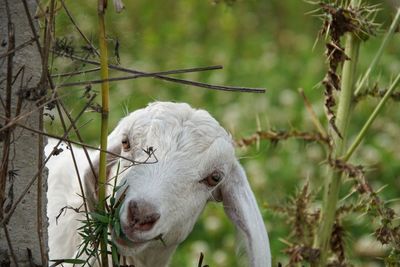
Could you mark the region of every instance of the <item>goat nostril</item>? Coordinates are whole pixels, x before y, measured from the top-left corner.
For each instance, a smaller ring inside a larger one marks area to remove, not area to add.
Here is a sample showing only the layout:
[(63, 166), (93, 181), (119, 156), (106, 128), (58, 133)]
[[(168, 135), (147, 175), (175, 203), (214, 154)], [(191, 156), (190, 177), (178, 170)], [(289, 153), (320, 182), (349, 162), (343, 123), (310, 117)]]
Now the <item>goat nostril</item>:
[(145, 202), (139, 202), (132, 200), (128, 202), (127, 213), (127, 225), (131, 230), (144, 231), (148, 231), (153, 228), (153, 227), (160, 217), (160, 214), (156, 212), (154, 206), (149, 203)]

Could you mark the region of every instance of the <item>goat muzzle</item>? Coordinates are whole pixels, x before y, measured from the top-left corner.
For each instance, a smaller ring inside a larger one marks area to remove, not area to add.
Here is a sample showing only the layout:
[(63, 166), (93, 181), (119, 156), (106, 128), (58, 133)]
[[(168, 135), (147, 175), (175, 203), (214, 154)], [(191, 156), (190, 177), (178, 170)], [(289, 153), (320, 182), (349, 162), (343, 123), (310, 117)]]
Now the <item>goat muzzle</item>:
[(126, 235), (134, 235), (135, 232), (145, 232), (151, 230), (158, 220), (159, 220), (160, 216), (155, 207), (151, 204), (147, 202), (143, 201), (129, 200), (127, 208), (127, 214), (125, 223), (123, 223), (123, 229)]

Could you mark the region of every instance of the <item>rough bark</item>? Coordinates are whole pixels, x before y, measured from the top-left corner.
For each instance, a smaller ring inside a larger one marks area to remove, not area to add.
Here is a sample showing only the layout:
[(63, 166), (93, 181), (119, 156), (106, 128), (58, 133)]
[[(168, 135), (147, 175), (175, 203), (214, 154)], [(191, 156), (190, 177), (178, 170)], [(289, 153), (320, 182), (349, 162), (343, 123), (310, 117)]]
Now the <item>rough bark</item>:
[[(45, 174), (41, 184), (42, 198), (38, 200), (38, 183), (37, 178), (26, 194), (22, 194), (38, 171), (39, 159), (39, 154), (38, 141), (41, 137), (18, 126), (8, 128), (9, 133), (9, 142), (5, 137), (7, 130), (0, 130), (0, 160), (8, 165), (2, 164), (0, 173), (7, 174), (0, 178), (0, 184), (5, 182), (5, 189), (0, 195), (0, 266), (23, 266), (46, 265), (47, 243), (46, 188), (47, 183)], [(23, 89), (37, 86), (41, 76), (41, 60), (38, 48), (34, 42), (21, 49), (17, 48), (34, 37), (24, 8), (22, 0), (8, 0), (8, 4), (15, 35), (15, 52), (13, 58), (3, 55), (10, 51), (9, 20), (6, 9), (6, 0), (0, 0), (0, 94), (1, 98), (0, 105), (0, 128), (7, 124), (7, 104), (7, 74), (11, 70), (8, 61), (12, 60), (12, 80), (16, 79), (11, 88), (11, 120), (16, 116), (18, 99)], [(28, 99), (28, 94), (24, 93), (20, 115), (33, 110), (32, 114), (18, 122), (32, 128), (39, 129), (40, 113), (34, 101)], [(26, 0), (33, 18), (36, 7), (36, 0)], [(5, 220), (16, 203), (18, 198), (23, 195), (23, 198), (7, 221)], [(8, 160), (4, 161), (7, 143), (10, 143), (9, 155)], [(41, 211), (42, 227), (38, 226), (38, 211)], [(43, 240), (42, 253), (39, 238), (39, 234)], [(25, 69), (14, 79), (21, 68)], [(35, 21), (33, 25), (38, 26)]]

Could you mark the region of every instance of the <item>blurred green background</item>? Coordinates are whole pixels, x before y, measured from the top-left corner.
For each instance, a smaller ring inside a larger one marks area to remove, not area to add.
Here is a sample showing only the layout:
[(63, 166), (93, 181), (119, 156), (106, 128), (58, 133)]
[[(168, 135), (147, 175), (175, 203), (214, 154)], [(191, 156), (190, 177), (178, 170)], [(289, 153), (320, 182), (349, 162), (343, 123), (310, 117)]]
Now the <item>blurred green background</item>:
[[(151, 72), (156, 71), (221, 64), (224, 70), (187, 74), (177, 77), (216, 84), (267, 88), (265, 95), (215, 91), (147, 78), (111, 83), (111, 128), (127, 112), (140, 108), (153, 101), (167, 101), (186, 102), (194, 107), (208, 110), (236, 139), (250, 135), (259, 129), (315, 131), (297, 88), (303, 88), (321, 121), (326, 124), (323, 103), (323, 88), (319, 85), (327, 69), (325, 60), (323, 39), (313, 49), (321, 24), (321, 20), (306, 13), (315, 9), (313, 5), (297, 0), (288, 1), (272, 0), (238, 0), (229, 5), (225, 1), (168, 0), (125, 0), (126, 9), (120, 14), (115, 14), (110, 1), (107, 16), (110, 60), (117, 65), (114, 49), (117, 39), (119, 43), (120, 64), (125, 67)], [(275, 267), (278, 262), (285, 264), (289, 261), (283, 250), (291, 228), (284, 217), (277, 215), (270, 207), (286, 203), (306, 181), (310, 181), (319, 203), (321, 186), (326, 178), (325, 151), (319, 144), (293, 140), (287, 140), (274, 145), (267, 141), (237, 151), (246, 170), (264, 216), (270, 239)], [(173, 258), (171, 266), (197, 266), (200, 251), (205, 254), (205, 264), (222, 267), (246, 266), (245, 253), (232, 225), (226, 218), (220, 204), (211, 204), (206, 209), (191, 235), (178, 249)], [(367, 177), (376, 190), (384, 185), (388, 185), (381, 193), (383, 199), (391, 200), (400, 196), (400, 159), (398, 102), (389, 101), (384, 111), (374, 124), (366, 140), (353, 159), (353, 163), (361, 163), (367, 166)], [(345, 219), (347, 252), (351, 262), (357, 266), (383, 266), (375, 257), (361, 256), (356, 247), (365, 238), (371, 238), (371, 227), (377, 222), (366, 216), (356, 215)], [(83, 1), (65, 1), (81, 30), (97, 45), (97, 0)], [(369, 84), (379, 83), (379, 87), (385, 88), (400, 69), (400, 39), (397, 33), (391, 42)], [(70, 42), (78, 56), (93, 58), (80, 48), (85, 44), (63, 10), (59, 9), (56, 20), (56, 37)], [(82, 134), (87, 142), (98, 145), (99, 141), (99, 113), (87, 113), (80, 122)], [(350, 132), (355, 135), (377, 103), (377, 99), (368, 99), (355, 107)], [(60, 89), (72, 113), (76, 115), (85, 103), (83, 96), (84, 86)], [(382, 39), (381, 33), (361, 46), (359, 73), (363, 73), (371, 61)], [(53, 58), (52, 74), (92, 67), (63, 58)], [(377, 19), (382, 25), (382, 32), (389, 26), (395, 10), (387, 1), (371, 1), (380, 4), (382, 9)], [(93, 79), (99, 79), (99, 73), (94, 73), (71, 78), (55, 78), (56, 84)], [(62, 134), (58, 123), (49, 121), (46, 128), (50, 132)], [(399, 201), (392, 201), (391, 205), (399, 211)], [(117, 77), (125, 74), (112, 71), (110, 76)], [(94, 85), (91, 90), (100, 91), (100, 86)]]

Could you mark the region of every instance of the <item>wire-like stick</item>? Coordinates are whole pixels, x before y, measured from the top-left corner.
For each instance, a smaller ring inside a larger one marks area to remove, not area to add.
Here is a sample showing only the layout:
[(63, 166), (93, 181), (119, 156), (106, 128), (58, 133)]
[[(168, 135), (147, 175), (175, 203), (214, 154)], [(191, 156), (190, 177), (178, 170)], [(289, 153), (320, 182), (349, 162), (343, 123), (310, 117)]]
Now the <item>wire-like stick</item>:
[(302, 87), (301, 89), (300, 87), (299, 92), (303, 99), (305, 106), (311, 117), (311, 119), (315, 127), (318, 131), (324, 138), (328, 138), (328, 134), (326, 132), (324, 128), (320, 122), (311, 104), (307, 98)]
[(13, 49), (6, 52), (0, 55), (0, 59), (7, 56), (20, 50), (26, 47), (27, 46), (31, 45), (35, 40), (36, 42), (35, 37), (31, 38), (30, 40), (26, 41), (23, 43), (19, 45)]
[(86, 70), (77, 71), (65, 73), (52, 74), (51, 77), (54, 78), (65, 77), (69, 77), (77, 75), (89, 73), (99, 71), (100, 69), (101, 68), (97, 67), (95, 68), (94, 68)]
[(112, 82), (125, 80), (141, 78), (148, 77), (152, 77), (156, 75), (163, 75), (176, 74), (192, 72), (196, 72), (213, 70), (220, 69), (223, 67), (219, 65), (218, 66), (200, 67), (196, 68), (184, 69), (165, 71), (156, 72), (139, 74), (121, 77), (117, 77), (105, 79), (100, 79), (78, 82), (65, 83), (63, 84), (57, 85), (58, 88), (76, 86), (91, 84), (100, 84), (104, 82)]
[[(265, 89), (259, 88), (238, 87), (213, 85), (205, 83), (198, 82), (187, 80), (169, 77), (161, 75), (151, 75), (151, 77), (177, 83), (189, 85), (199, 87), (210, 89), (225, 91), (245, 92), (254, 93), (265, 93)], [(65, 55), (56, 51), (53, 51), (55, 54), (90, 64), (98, 66), (100, 63), (96, 61), (92, 60), (85, 59), (74, 55)], [(126, 68), (120, 66), (109, 64), (108, 68), (121, 71), (134, 74), (150, 74), (145, 72)]]
[[(0, 127), (0, 132), (4, 131), (16, 124), (17, 122), (39, 110), (41, 108), (55, 100), (57, 99), (51, 99), (45, 102), (44, 102), (36, 107), (37, 108), (28, 112), (23, 113), (16, 117), (15, 117), (11, 120), (5, 125), (1, 128)], [(38, 101), (41, 102), (40, 100), (44, 100), (46, 98), (44, 97), (43, 97)], [(5, 116), (1, 116), (0, 114), (1, 118)]]

